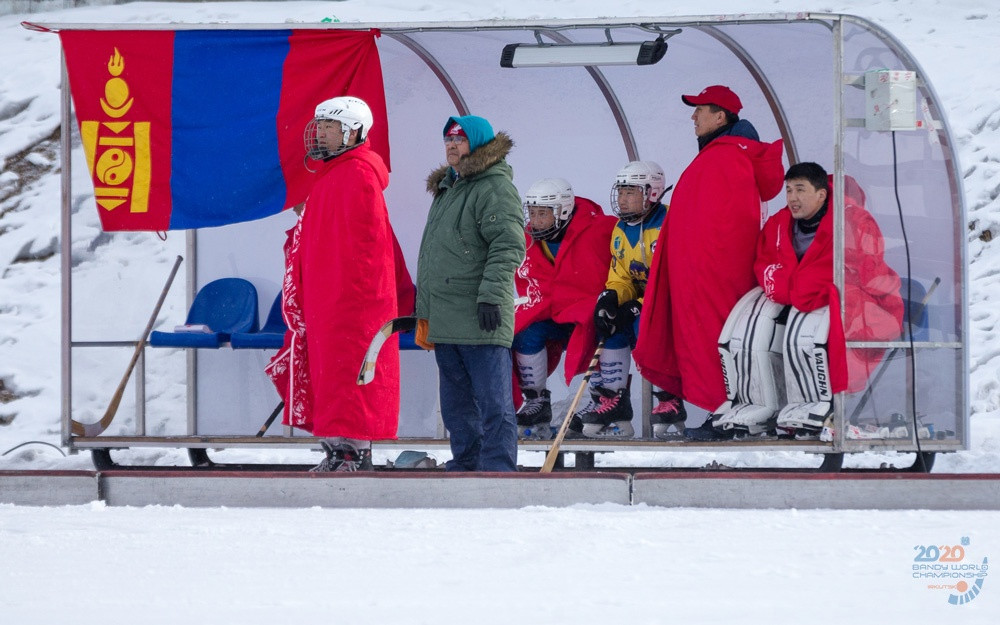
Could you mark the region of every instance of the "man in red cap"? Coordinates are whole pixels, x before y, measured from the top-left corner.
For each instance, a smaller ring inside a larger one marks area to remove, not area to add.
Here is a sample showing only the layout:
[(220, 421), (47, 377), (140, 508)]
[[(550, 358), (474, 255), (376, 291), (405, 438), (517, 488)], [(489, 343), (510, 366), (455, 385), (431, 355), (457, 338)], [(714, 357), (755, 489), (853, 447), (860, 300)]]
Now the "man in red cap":
[[(692, 117), (700, 152), (680, 176), (671, 199), (671, 207), (657, 243), (660, 252), (653, 257), (638, 340), (633, 356), (644, 377), (667, 392), (710, 412), (727, 399), (718, 350), (719, 335), (734, 304), (757, 283), (753, 269), (757, 238), (767, 212), (763, 203), (777, 195), (783, 186), (782, 142), (762, 143), (751, 122), (738, 118), (743, 106), (738, 96), (726, 86), (712, 85), (695, 95), (682, 95), (682, 102), (695, 108)], [(688, 436), (697, 438), (701, 428), (687, 431)], [(705, 424), (706, 431), (713, 433), (710, 422)]]

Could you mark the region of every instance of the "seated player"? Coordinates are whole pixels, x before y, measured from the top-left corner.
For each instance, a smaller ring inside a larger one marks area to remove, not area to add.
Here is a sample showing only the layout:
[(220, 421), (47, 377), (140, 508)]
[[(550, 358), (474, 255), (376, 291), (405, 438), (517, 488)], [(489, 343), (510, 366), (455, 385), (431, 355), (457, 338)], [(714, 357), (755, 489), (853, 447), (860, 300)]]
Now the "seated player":
[(884, 242), (877, 224), (864, 207), (864, 195), (853, 179), (845, 178), (845, 325), (841, 325), (839, 314), (829, 314), (840, 309), (840, 296), (833, 284), (833, 217), (829, 208), (832, 178), (816, 163), (800, 163), (791, 167), (785, 175), (787, 206), (767, 220), (759, 239), (755, 268), (759, 286), (745, 295), (735, 306), (724, 327), (719, 342), (728, 400), (713, 413), (713, 439), (735, 434), (757, 435), (776, 428), (777, 432), (803, 439), (816, 439), (833, 413), (832, 394), (844, 390), (854, 392), (863, 389), (874, 366), (882, 357), (881, 350), (846, 350), (845, 340), (889, 340), (900, 336), (903, 310), (899, 276), (884, 262)]

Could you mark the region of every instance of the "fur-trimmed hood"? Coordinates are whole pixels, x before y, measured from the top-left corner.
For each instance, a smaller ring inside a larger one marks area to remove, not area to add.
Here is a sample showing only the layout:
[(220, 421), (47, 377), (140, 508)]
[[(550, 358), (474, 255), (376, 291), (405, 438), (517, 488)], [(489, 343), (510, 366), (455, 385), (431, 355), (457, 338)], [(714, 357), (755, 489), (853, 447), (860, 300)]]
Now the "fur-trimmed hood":
[[(471, 177), (482, 173), (505, 158), (514, 146), (512, 139), (504, 131), (496, 132), (495, 138), (462, 158), (455, 168), (456, 172), (463, 178)], [(427, 190), (434, 195), (438, 192), (439, 186), (447, 174), (450, 166), (445, 164), (431, 172), (427, 179)]]

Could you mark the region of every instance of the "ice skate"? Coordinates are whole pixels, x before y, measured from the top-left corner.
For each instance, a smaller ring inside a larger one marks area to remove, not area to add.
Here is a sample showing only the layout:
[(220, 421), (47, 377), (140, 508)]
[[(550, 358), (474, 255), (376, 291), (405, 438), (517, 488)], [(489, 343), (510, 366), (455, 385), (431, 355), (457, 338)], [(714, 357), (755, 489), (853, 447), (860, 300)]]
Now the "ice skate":
[(773, 431), (775, 423), (775, 410), (769, 407), (745, 403), (733, 404), (725, 413), (720, 410), (715, 414), (719, 417), (715, 422), (715, 427), (726, 433), (731, 431), (734, 438), (755, 437), (768, 434), (769, 431)]
[(539, 391), (531, 389), (523, 389), (525, 401), (517, 415), (518, 434), (520, 439), (531, 440), (549, 440), (552, 435), (550, 424), (552, 417), (550, 391), (543, 389)]
[(583, 415), (596, 409), (600, 404), (600, 394), (596, 392), (592, 386), (590, 390), (590, 396), (587, 404), (582, 408), (576, 411), (570, 418), (570, 423), (567, 428), (564, 439), (581, 439), (586, 438), (583, 434), (583, 426), (582, 417)]
[(791, 403), (782, 408), (778, 415), (776, 425), (781, 428), (816, 430), (817, 434), (824, 426), (828, 417), (832, 416), (833, 410), (832, 403), (827, 401), (806, 403)]
[(583, 426), (582, 433), (586, 438), (626, 438), (634, 436), (634, 429), (631, 423), (633, 414), (630, 400), (627, 396), (627, 387), (615, 391), (602, 387), (594, 387), (600, 395), (599, 404), (594, 410), (581, 415), (581, 421)]
[(681, 438), (685, 431), (686, 409), (681, 398), (666, 391), (654, 391), (653, 395), (657, 398), (658, 402), (651, 412), (651, 421), (653, 437), (659, 439)]
[(328, 441), (321, 441), (321, 446), (326, 454), (325, 458), (309, 472), (341, 472), (370, 471), (374, 470), (370, 449), (359, 450), (349, 443), (344, 442), (338, 443), (332, 443)]
[(697, 428), (686, 428), (684, 435), (687, 439), (695, 441), (718, 441), (730, 438), (733, 434), (733, 430), (724, 431), (717, 427), (717, 421), (719, 415), (710, 414), (702, 425)]

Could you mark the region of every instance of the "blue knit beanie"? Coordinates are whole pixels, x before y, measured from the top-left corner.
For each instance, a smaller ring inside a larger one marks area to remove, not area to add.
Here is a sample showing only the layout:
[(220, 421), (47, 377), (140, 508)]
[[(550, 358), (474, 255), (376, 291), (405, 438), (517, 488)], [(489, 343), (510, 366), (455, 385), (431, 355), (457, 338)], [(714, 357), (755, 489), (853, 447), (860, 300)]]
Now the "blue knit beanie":
[(470, 153), (494, 139), (495, 135), (491, 124), (484, 118), (471, 115), (466, 116), (450, 116), (443, 129), (443, 135), (446, 134), (453, 124), (458, 124), (466, 134), (470, 145)]

